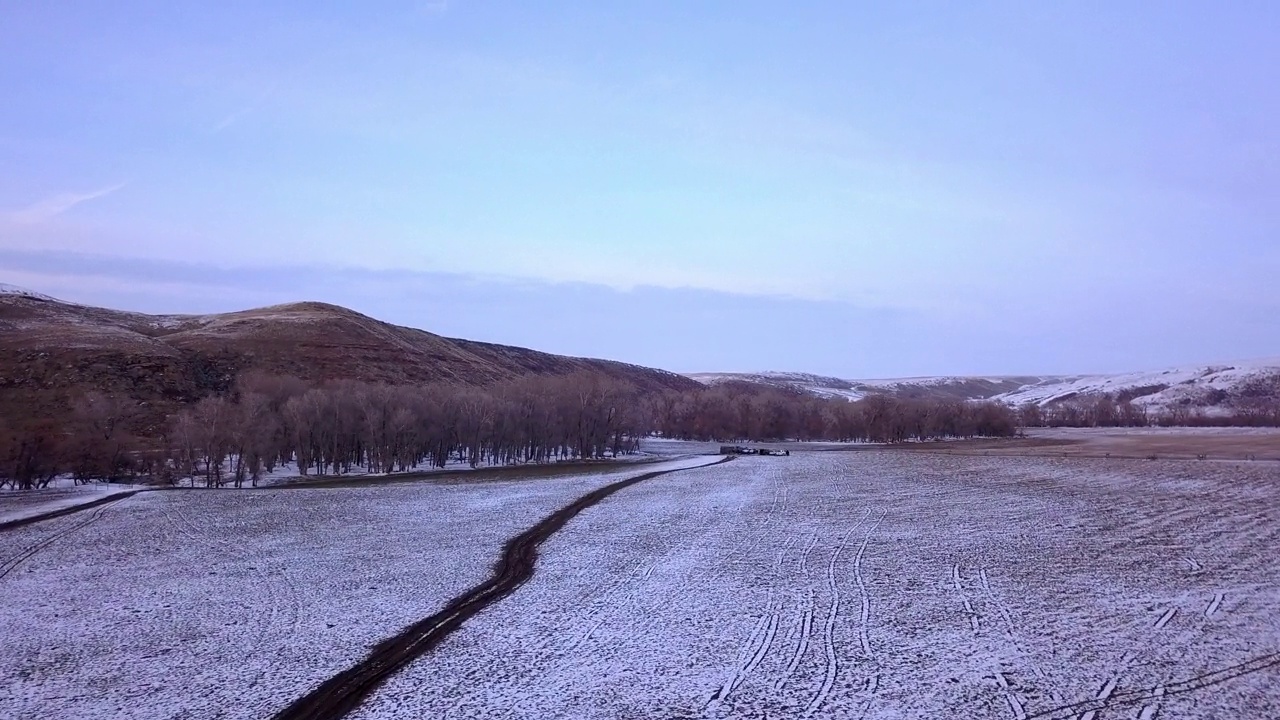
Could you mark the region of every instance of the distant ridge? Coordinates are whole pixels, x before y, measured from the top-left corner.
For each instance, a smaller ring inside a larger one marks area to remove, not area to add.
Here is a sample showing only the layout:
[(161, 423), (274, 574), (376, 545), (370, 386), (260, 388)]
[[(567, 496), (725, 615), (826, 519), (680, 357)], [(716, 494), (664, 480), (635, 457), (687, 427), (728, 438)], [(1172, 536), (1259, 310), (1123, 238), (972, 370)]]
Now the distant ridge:
[(797, 390), (824, 397), (844, 397), (854, 400), (877, 394), (916, 398), (948, 398), (970, 400), (995, 400), (1016, 406), (1029, 403), (1046, 406), (1107, 396), (1117, 401), (1128, 401), (1154, 412), (1176, 408), (1203, 411), (1210, 415), (1228, 412), (1244, 403), (1261, 398), (1280, 399), (1280, 358), (1265, 358), (1212, 365), (1191, 366), (1150, 371), (1112, 374), (1061, 376), (955, 376), (860, 380), (790, 372), (733, 373), (691, 373), (688, 377), (707, 385), (736, 381)]
[(562, 356), (524, 348), (442, 337), (425, 331), (382, 322), (343, 307), (319, 302), (301, 302), (227, 313), (203, 315), (150, 315), (68, 303), (12, 285), (0, 285), (0, 412), (5, 419), (51, 417), (68, 409), (70, 399), (87, 390), (121, 394), (152, 407), (157, 418), (186, 402), (229, 388), (240, 371), (254, 369), (314, 381), (349, 379), (381, 383), (416, 385), (439, 382), (478, 386), (534, 375), (555, 377), (588, 370), (650, 390), (696, 388), (698, 383), (675, 373), (613, 361)]
[(5, 283), (0, 283), (0, 296), (8, 295), (11, 296), (16, 296), (45, 301), (51, 301), (58, 302), (55, 298), (18, 286)]
[(878, 394), (887, 394), (901, 397), (975, 399), (987, 399), (1036, 384), (1059, 380), (1057, 376), (1013, 376), (967, 377), (954, 376), (856, 380), (793, 372), (762, 372), (758, 373), (691, 373), (686, 376), (708, 386), (731, 381), (747, 382), (802, 391), (822, 397), (842, 397), (855, 400)]

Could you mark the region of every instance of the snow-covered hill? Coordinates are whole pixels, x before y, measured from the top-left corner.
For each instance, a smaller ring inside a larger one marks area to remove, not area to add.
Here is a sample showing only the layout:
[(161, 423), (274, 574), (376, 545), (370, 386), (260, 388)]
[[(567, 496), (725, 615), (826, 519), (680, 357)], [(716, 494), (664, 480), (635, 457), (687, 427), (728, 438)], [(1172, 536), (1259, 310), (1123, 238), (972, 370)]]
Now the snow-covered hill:
[(8, 295), (13, 296), (19, 296), (38, 300), (51, 301), (57, 301), (55, 298), (21, 287), (14, 285), (0, 282), (0, 296)]
[(843, 397), (855, 401), (872, 394), (890, 394), (903, 397), (945, 397), (963, 399), (982, 399), (1013, 392), (1032, 385), (1062, 380), (1058, 377), (1002, 376), (982, 377), (951, 376), (853, 380), (804, 373), (782, 372), (762, 372), (758, 373), (692, 373), (687, 376), (708, 386), (732, 381), (753, 383), (803, 391), (822, 397)]
[(1050, 405), (1078, 398), (1108, 395), (1117, 400), (1127, 400), (1151, 410), (1159, 410), (1178, 406), (1209, 409), (1239, 406), (1251, 399), (1280, 393), (1280, 358), (1267, 358), (1213, 365), (1173, 368), (1155, 371), (1073, 377), (1024, 387), (1017, 390), (999, 395), (995, 398), (1014, 405), (1029, 403)]
[(1033, 403), (1045, 406), (1106, 395), (1117, 401), (1128, 401), (1156, 412), (1172, 407), (1201, 408), (1211, 413), (1246, 406), (1251, 402), (1263, 398), (1280, 399), (1280, 357), (1220, 364), (1114, 374), (1063, 376), (923, 377), (888, 379), (846, 379), (802, 373), (778, 372), (744, 373), (694, 373), (687, 376), (704, 384), (712, 385), (731, 381), (748, 382), (804, 391), (822, 397), (842, 397), (855, 400), (874, 394), (887, 394), (902, 397), (943, 397), (965, 399), (992, 399), (1015, 405)]

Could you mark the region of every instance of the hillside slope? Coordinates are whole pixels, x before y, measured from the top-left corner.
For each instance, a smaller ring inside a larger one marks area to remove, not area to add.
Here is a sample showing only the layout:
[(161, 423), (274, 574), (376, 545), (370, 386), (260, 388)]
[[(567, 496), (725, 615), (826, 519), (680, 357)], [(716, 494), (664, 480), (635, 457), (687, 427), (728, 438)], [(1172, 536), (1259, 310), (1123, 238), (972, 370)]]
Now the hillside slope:
[(799, 373), (777, 372), (749, 373), (694, 373), (687, 377), (708, 385), (732, 381), (747, 382), (802, 391), (824, 397), (844, 397), (857, 400), (876, 393), (908, 398), (992, 399), (1016, 406), (1031, 403), (1047, 407), (1106, 396), (1116, 401), (1129, 401), (1154, 413), (1180, 408), (1212, 415), (1230, 413), (1261, 401), (1270, 402), (1280, 401), (1280, 357), (1214, 365), (1164, 369), (1155, 371), (1097, 375), (1055, 376), (937, 377), (874, 380), (855, 380)]
[(650, 390), (696, 388), (695, 382), (673, 373), (611, 361), (555, 355), (522, 348), (448, 338), (420, 330), (388, 324), (338, 306), (306, 302), (214, 315), (149, 315), (67, 303), (6, 285), (0, 295), (0, 418), (50, 417), (66, 408), (70, 398), (90, 389), (123, 394), (156, 408), (155, 416), (180, 404), (228, 388), (241, 371), (255, 369), (316, 381), (350, 379), (396, 384), (454, 383), (479, 386), (530, 375), (564, 375), (580, 371), (593, 371)]
[(998, 395), (994, 398), (1015, 405), (1030, 403), (1048, 406), (1078, 399), (1107, 395), (1118, 401), (1126, 400), (1155, 412), (1176, 408), (1199, 409), (1211, 414), (1246, 407), (1253, 401), (1276, 399), (1280, 394), (1280, 357), (1213, 365), (1170, 368), (1156, 371), (1071, 377), (1032, 385)]
[(1013, 392), (1036, 384), (1059, 381), (1058, 377), (1003, 376), (995, 377), (931, 377), (853, 380), (804, 373), (784, 372), (763, 372), (759, 373), (691, 373), (688, 377), (708, 386), (733, 381), (746, 382), (802, 391), (823, 397), (841, 397), (856, 400), (875, 394), (885, 394), (908, 398), (984, 399)]

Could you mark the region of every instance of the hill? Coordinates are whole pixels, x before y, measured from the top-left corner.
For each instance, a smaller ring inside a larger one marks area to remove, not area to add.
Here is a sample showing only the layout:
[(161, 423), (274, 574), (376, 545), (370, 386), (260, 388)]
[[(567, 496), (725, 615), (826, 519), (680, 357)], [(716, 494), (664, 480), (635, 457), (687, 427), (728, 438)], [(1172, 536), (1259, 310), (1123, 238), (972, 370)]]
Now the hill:
[(8, 285), (0, 288), (0, 418), (49, 418), (66, 409), (71, 399), (88, 390), (122, 394), (153, 408), (154, 419), (182, 404), (229, 388), (238, 374), (249, 369), (294, 376), (310, 381), (349, 379), (391, 384), (418, 385), (441, 382), (480, 386), (531, 375), (559, 376), (587, 370), (629, 382), (645, 390), (695, 388), (696, 382), (674, 373), (612, 361), (564, 356), (515, 347), (443, 337), (421, 330), (388, 324), (339, 306), (310, 301), (213, 315), (152, 315), (73, 304)]
[(1179, 408), (1202, 411), (1209, 415), (1222, 414), (1249, 407), (1255, 403), (1280, 400), (1280, 357), (1219, 364), (1173, 368), (1152, 371), (1068, 377), (1034, 384), (998, 395), (994, 398), (1016, 406), (1028, 403), (1050, 406), (1075, 400), (1109, 396), (1118, 401), (1129, 401), (1154, 413)]
[(1179, 409), (1202, 412), (1207, 415), (1225, 415), (1263, 403), (1280, 403), (1280, 357), (1229, 363), (1116, 374), (1048, 376), (935, 377), (865, 380), (855, 380), (800, 373), (778, 372), (746, 373), (694, 373), (687, 377), (708, 385), (730, 382), (747, 382), (802, 391), (822, 397), (844, 397), (854, 400), (878, 393), (903, 398), (941, 398), (975, 400), (997, 400), (1017, 407), (1029, 403), (1049, 407), (1107, 396), (1118, 402), (1128, 401), (1153, 413)]
[(687, 376), (705, 385), (714, 385), (727, 382), (745, 382), (801, 391), (822, 397), (840, 397), (857, 400), (876, 394), (886, 394), (904, 398), (986, 399), (1013, 392), (1036, 384), (1058, 381), (1057, 377), (1004, 376), (998, 377), (930, 377), (854, 380), (796, 372), (763, 372), (759, 373), (692, 373)]

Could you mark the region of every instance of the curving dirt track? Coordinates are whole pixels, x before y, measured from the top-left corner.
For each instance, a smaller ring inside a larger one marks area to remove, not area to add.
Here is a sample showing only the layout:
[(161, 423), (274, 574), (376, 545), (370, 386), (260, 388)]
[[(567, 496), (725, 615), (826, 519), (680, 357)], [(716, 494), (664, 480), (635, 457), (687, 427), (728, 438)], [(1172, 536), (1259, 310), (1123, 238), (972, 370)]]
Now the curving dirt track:
[(16, 529), (37, 523), (65, 516), (120, 501), (143, 492), (149, 492), (153, 489), (139, 489), (98, 498), (87, 502), (62, 508), (15, 520), (0, 523), (0, 532)]
[[(274, 720), (333, 720), (343, 717), (354, 709), (386, 679), (412, 661), (423, 656), (480, 611), (512, 593), (533, 576), (540, 545), (581, 512), (623, 489), (654, 478), (679, 471), (672, 469), (651, 472), (625, 479), (594, 490), (548, 516), (535, 525), (507, 542), (490, 578), (452, 601), (441, 611), (413, 625), (375, 647), (363, 661), (331, 678), (274, 716)], [(734, 458), (727, 457), (707, 465), (721, 464)]]

